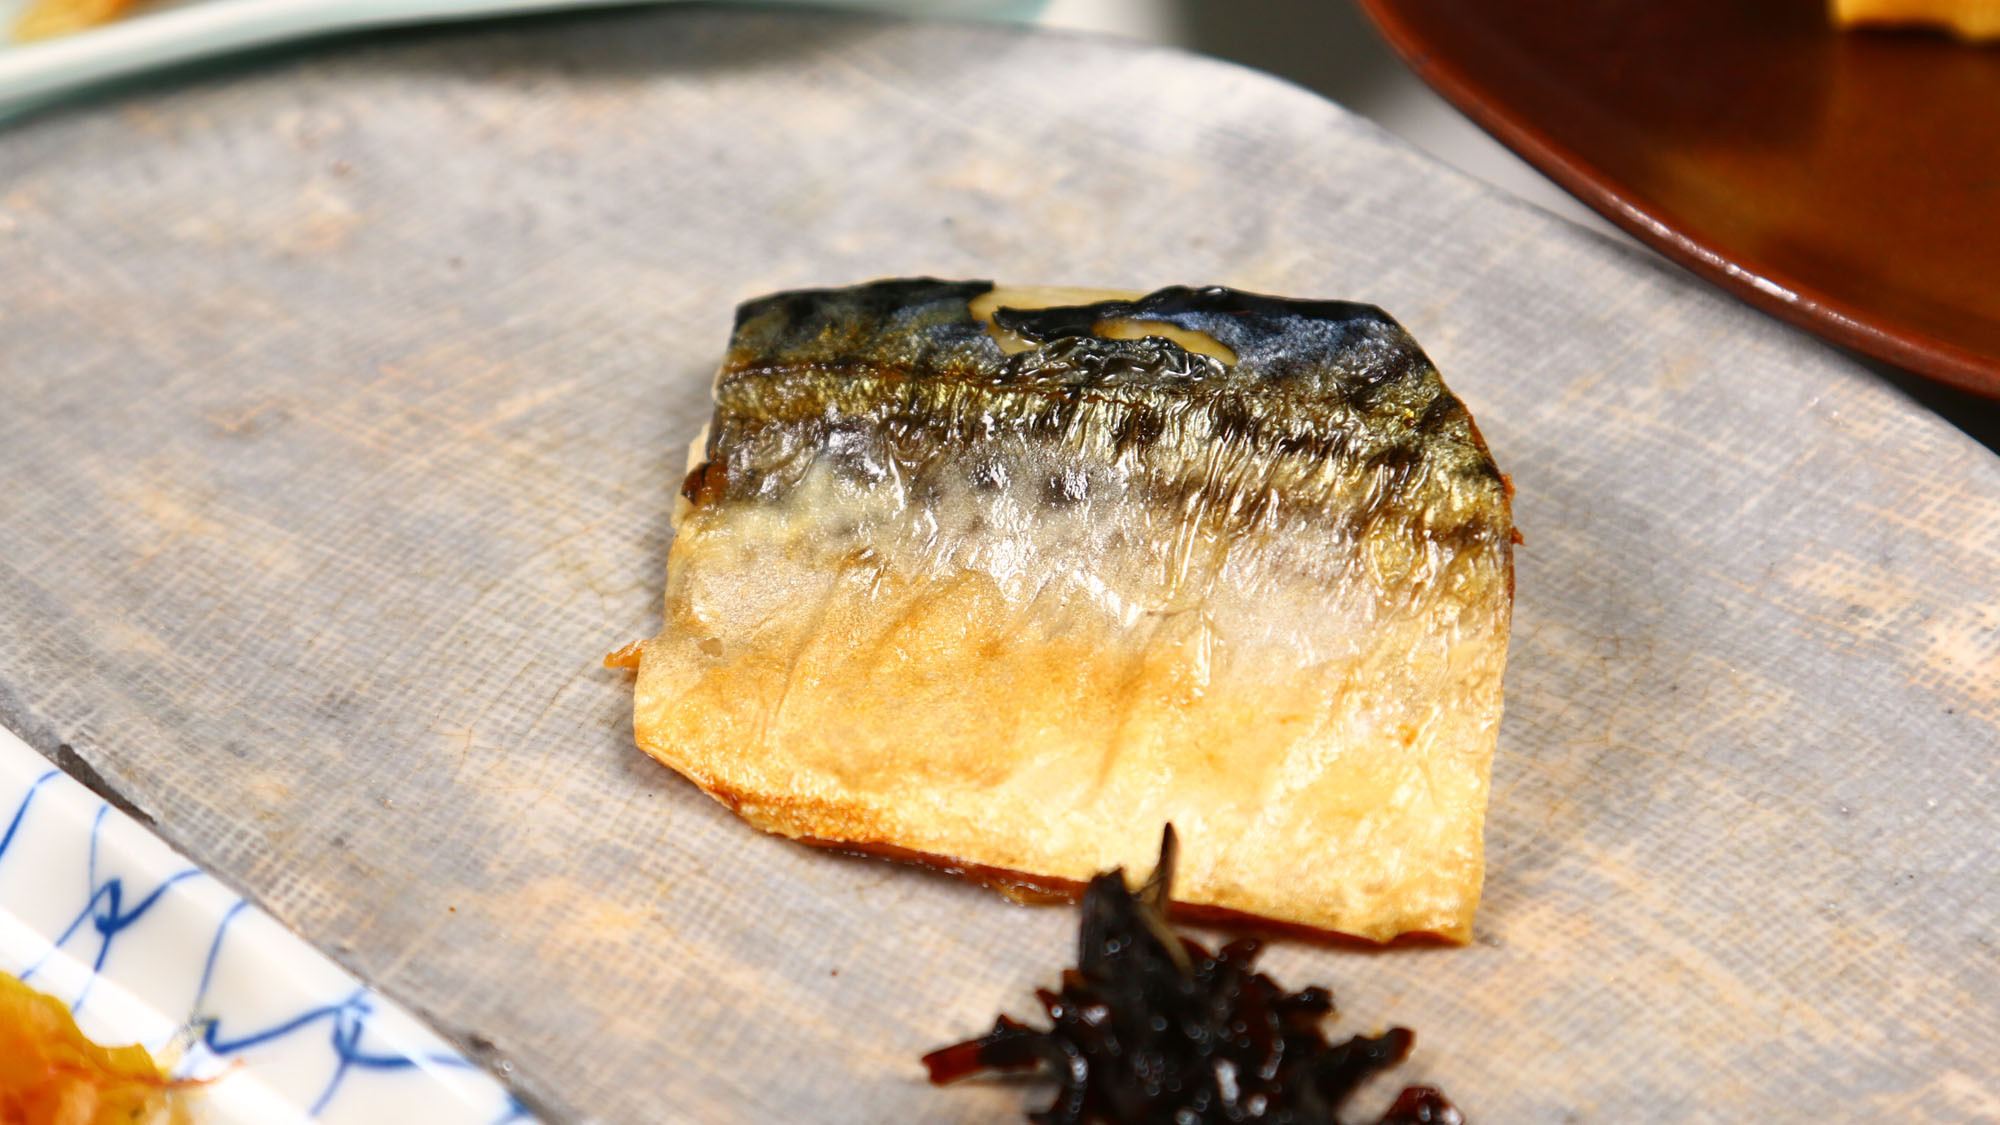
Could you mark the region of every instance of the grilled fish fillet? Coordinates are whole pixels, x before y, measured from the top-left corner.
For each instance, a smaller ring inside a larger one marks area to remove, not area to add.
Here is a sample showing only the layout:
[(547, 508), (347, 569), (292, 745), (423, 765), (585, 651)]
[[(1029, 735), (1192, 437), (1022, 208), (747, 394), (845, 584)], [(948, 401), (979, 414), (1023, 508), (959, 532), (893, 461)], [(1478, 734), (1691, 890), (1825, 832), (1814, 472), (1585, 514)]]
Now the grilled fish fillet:
[(1468, 939), (1483, 877), (1482, 822), (1497, 728), (1512, 594), (1512, 531), (1507, 488), (1468, 414), (1409, 335), (1374, 306), (1181, 287), (1103, 300), (921, 278), (774, 295), (743, 304), (716, 388), (717, 412), (692, 454), (669, 558), (664, 630), (637, 650), (635, 729), (640, 746), (760, 828), (793, 838), (928, 861), (993, 882), (1070, 889), (1109, 868), (1147, 869), (1166, 821), (1183, 842), (1174, 897), (1194, 913), (1248, 916), (1380, 941), (1410, 932)]

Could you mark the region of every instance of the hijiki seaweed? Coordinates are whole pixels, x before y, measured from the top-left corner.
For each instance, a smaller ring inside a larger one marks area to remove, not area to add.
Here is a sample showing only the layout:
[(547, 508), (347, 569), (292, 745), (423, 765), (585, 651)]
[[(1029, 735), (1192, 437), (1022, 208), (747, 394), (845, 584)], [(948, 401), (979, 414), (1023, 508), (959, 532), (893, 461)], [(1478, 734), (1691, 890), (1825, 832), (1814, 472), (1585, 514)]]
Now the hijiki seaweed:
[[(1415, 1037), (1404, 1027), (1329, 1044), (1321, 1026), (1334, 1010), (1332, 994), (1318, 986), (1291, 993), (1252, 966), (1262, 944), (1254, 939), (1236, 939), (1215, 952), (1172, 931), (1165, 919), (1175, 855), (1174, 831), (1168, 825), (1157, 870), (1138, 892), (1128, 889), (1121, 869), (1095, 876), (1084, 893), (1077, 968), (1064, 971), (1059, 992), (1036, 991), (1052, 1026), (1041, 1030), (1001, 1015), (988, 1035), (925, 1055), (931, 1082), (942, 1085), (983, 1071), (1048, 1069), (1060, 1087), (1051, 1106), (1027, 1116), (1034, 1125), (1204, 1125), (1249, 1122), (1265, 1125), (1339, 1125), (1342, 1105), (1369, 1076), (1402, 1061)], [(1462, 1125), (1464, 1117), (1436, 1088), (1411, 1085), (1396, 1098), (1378, 1125)]]

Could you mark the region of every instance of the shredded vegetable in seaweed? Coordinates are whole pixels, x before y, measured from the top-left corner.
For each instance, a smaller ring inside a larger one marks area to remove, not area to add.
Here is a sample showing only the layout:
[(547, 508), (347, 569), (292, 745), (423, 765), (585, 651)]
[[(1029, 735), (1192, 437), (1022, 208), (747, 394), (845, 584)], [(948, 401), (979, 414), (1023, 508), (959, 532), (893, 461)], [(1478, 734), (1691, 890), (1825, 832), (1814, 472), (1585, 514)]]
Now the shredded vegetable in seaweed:
[[(1121, 869), (1094, 877), (1083, 900), (1078, 966), (1063, 973), (1060, 992), (1037, 991), (1052, 1026), (1043, 1031), (1001, 1015), (989, 1034), (924, 1056), (932, 1083), (943, 1084), (983, 1071), (1048, 1068), (1060, 1086), (1055, 1103), (1027, 1118), (1036, 1125), (1217, 1125), (1250, 1121), (1262, 1125), (1337, 1125), (1342, 1105), (1369, 1075), (1402, 1061), (1414, 1039), (1406, 1028), (1329, 1044), (1321, 1025), (1333, 1011), (1333, 996), (1320, 987), (1290, 993), (1252, 966), (1261, 946), (1254, 938), (1231, 942), (1215, 952), (1172, 931), (1165, 918), (1175, 853), (1174, 830), (1167, 826), (1158, 869), (1138, 893), (1127, 889)], [(1380, 1125), (1462, 1125), (1464, 1118), (1436, 1088), (1407, 1087), (1379, 1120)]]

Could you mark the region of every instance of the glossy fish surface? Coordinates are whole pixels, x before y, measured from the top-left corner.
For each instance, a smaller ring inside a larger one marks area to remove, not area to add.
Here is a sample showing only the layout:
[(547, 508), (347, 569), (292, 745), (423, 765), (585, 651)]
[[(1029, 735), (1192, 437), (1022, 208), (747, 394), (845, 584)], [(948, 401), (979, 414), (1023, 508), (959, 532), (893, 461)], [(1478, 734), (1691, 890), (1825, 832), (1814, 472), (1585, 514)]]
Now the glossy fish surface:
[(1063, 889), (1117, 866), (1144, 871), (1167, 821), (1182, 840), (1177, 902), (1379, 941), (1412, 932), (1468, 939), (1483, 874), (1482, 822), (1498, 721), (1512, 593), (1512, 527), (1506, 486), (1468, 414), (1406, 331), (1373, 306), (1181, 287), (1135, 296), (997, 289), (990, 283), (912, 279), (773, 295), (743, 304), (716, 388), (717, 413), (693, 451), (669, 558), (664, 630), (640, 648), (634, 724), (640, 746), (763, 829), (805, 840), (926, 860), (995, 881)]

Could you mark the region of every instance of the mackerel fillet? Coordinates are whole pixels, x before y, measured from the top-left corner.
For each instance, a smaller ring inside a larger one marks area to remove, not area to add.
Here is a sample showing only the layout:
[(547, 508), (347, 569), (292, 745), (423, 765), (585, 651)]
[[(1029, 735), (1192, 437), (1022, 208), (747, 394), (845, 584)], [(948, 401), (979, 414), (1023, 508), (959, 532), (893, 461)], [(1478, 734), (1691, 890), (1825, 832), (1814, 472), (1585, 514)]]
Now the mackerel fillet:
[(1406, 331), (1374, 306), (1182, 287), (1118, 298), (916, 278), (768, 296), (742, 305), (716, 389), (717, 413), (692, 452), (669, 557), (664, 630), (638, 649), (635, 724), (639, 746), (762, 829), (809, 842), (930, 862), (997, 885), (1063, 891), (1113, 867), (1147, 870), (1168, 821), (1182, 843), (1173, 897), (1193, 916), (1247, 916), (1379, 941), (1410, 933), (1467, 940), (1482, 885), (1484, 820), (1513, 593), (1509, 492), (1468, 413)]

